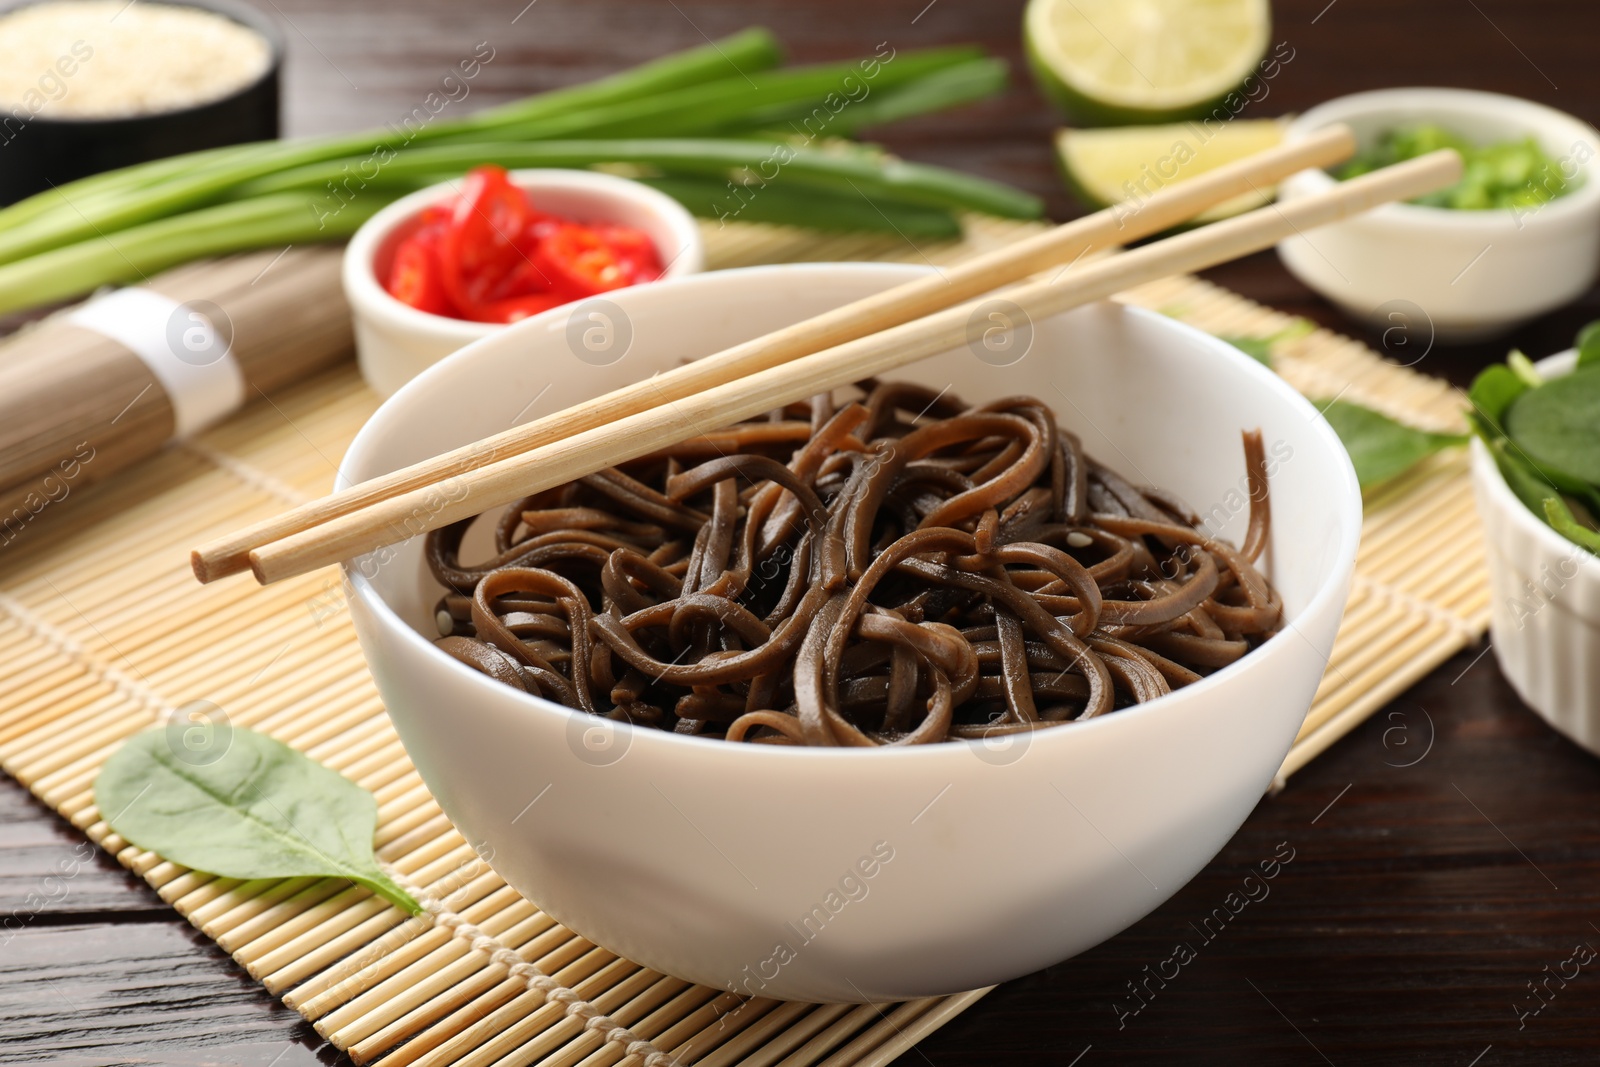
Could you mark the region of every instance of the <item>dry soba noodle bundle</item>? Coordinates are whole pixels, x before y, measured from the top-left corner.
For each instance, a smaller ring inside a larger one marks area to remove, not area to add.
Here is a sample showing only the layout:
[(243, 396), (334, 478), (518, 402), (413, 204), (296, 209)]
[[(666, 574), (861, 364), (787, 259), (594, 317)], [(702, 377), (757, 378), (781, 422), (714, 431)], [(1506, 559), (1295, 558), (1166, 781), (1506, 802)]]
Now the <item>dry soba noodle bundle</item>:
[(1165, 491), (1135, 486), (1090, 458), (1041, 401), (1021, 396), (974, 408), (914, 384), (865, 382), (863, 398), (838, 407), (824, 396), (525, 499), (508, 508), (495, 527), (495, 558), (468, 566), (458, 556), (470, 520), (431, 533), (426, 552), (435, 577), (455, 591), (440, 602), (441, 649), (504, 683), (592, 714), (684, 733), (741, 741), (833, 746), (928, 743), (1081, 721), (1161, 696), (1239, 658), (1277, 630), (1281, 601), (1254, 565), (1269, 535), (1267, 478), (1260, 433), (1243, 435), (1251, 507), (1242, 549), (1199, 532), (1200, 518)]

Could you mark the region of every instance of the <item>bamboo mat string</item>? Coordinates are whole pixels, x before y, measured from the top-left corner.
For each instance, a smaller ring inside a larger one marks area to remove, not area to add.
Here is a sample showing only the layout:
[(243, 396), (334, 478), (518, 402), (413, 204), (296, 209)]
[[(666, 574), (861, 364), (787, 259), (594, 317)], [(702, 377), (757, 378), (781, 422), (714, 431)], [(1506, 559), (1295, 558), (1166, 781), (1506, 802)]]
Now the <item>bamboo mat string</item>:
[(594, 1005), (544, 972), (494, 935), (477, 926), (419, 887), (404, 873), (390, 864), (381, 864), (384, 870), (423, 907), (434, 923), (466, 942), (473, 950), (486, 954), (492, 962), (505, 967), (509, 977), (522, 980), (530, 991), (540, 994), (545, 1000), (562, 1004), (566, 1014), (583, 1020), (583, 1028), (601, 1034), (605, 1041), (621, 1046), (629, 1057), (642, 1057), (642, 1067), (681, 1067), (677, 1060), (598, 1011)]
[[(246, 408), (229, 420), (45, 511), (0, 559), (0, 764), (132, 871), (356, 1062), (398, 1067), (551, 1067), (625, 1062), (646, 1067), (806, 1064), (852, 1067), (886, 1064), (976, 1002), (987, 990), (899, 1004), (822, 1006), (778, 1002), (689, 985), (619, 958), (559, 925), (497, 877), (446, 820), (403, 751), (363, 666), (337, 576), (328, 570), (261, 591), (244, 583), (195, 586), (183, 562), (187, 545), (327, 490), (336, 458), (378, 403), (347, 364)], [(415, 918), (336, 878), (238, 881), (185, 870), (112, 834), (93, 803), (92, 782), (101, 762), (123, 738), (197, 699), (213, 701), (237, 725), (265, 730), (373, 791), (379, 804), (378, 857), (428, 910)], [(1489, 593), (1464, 454), (1438, 456), (1368, 495), (1355, 582), (1330, 662), (1280, 782), (1482, 632), (1487, 624)], [(1276, 345), (1274, 365), (1285, 380), (1311, 397), (1343, 395), (1429, 429), (1460, 430), (1460, 395), (1447, 384), (1384, 361), (1356, 341), (1319, 330)], [(705, 228), (713, 267), (794, 260), (874, 259), (943, 264), (1034, 232), (1032, 225), (975, 218), (964, 241), (912, 245), (894, 236), (828, 237), (793, 229), (739, 225)], [(1222, 335), (1268, 337), (1294, 321), (1199, 279), (1171, 277), (1120, 297)]]
[(290, 505), (304, 504), (314, 497), (255, 467), (210, 445), (192, 440), (179, 441), (178, 446), (193, 453), (235, 477), (248, 486), (257, 489)]
[(1408, 611), (1423, 615), (1452, 631), (1465, 642), (1475, 641), (1481, 633), (1461, 617), (1405, 590), (1357, 574), (1353, 576), (1353, 584), (1360, 589), (1370, 589), (1377, 595), (1399, 603)]
[(176, 712), (176, 707), (142, 681), (129, 675), (112, 665), (99, 662), (85, 646), (68, 632), (53, 624), (4, 591), (0, 591), (0, 607), (33, 635), (73, 661), (87, 668), (129, 701), (146, 708), (159, 720)]

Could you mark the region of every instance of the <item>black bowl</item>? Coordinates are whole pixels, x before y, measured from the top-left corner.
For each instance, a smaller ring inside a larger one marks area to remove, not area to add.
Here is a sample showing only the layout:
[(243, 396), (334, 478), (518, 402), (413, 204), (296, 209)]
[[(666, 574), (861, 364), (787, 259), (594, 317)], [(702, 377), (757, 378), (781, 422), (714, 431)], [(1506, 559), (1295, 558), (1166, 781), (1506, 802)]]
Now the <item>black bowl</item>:
[[(258, 10), (233, 0), (160, 0), (163, 5), (198, 7), (228, 17), (263, 36), (272, 50), (269, 65), (259, 78), (230, 95), (197, 106), (146, 115), (106, 118), (68, 119), (32, 115), (20, 105), (8, 113), (0, 109), (0, 205), (9, 204), (46, 189), (96, 173), (182, 153), (233, 144), (274, 139), (279, 135), (280, 75), (284, 51), (283, 39), (275, 24)], [(0, 5), (0, 14), (30, 5), (26, 2)]]

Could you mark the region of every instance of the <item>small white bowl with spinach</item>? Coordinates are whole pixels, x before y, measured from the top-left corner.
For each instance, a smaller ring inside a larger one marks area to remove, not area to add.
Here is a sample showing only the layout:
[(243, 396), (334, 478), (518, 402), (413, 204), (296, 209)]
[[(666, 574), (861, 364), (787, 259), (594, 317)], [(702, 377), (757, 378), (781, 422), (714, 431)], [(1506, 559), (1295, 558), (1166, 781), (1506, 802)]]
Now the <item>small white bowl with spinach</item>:
[(1502, 669), (1523, 700), (1560, 731), (1590, 751), (1600, 754), (1600, 322), (1581, 331), (1576, 348), (1534, 363), (1518, 352), (1480, 374), (1471, 388), (1472, 468), (1477, 506), (1484, 528), (1492, 591), (1491, 640)]
[(1350, 124), (1360, 143), (1356, 159), (1334, 172), (1307, 169), (1281, 184), (1280, 199), (1290, 200), (1330, 189), (1341, 179), (1443, 146), (1462, 151), (1466, 172), (1458, 185), (1415, 202), (1389, 204), (1283, 242), (1278, 253), (1293, 275), (1356, 318), (1387, 329), (1398, 306), (1412, 319), (1421, 311), (1438, 339), (1446, 342), (1491, 336), (1572, 301), (1588, 289), (1600, 268), (1600, 134), (1589, 124), (1545, 105), (1500, 94), (1449, 88), (1402, 88), (1352, 94), (1312, 108), (1290, 123), (1285, 136), (1292, 141), (1338, 121)]

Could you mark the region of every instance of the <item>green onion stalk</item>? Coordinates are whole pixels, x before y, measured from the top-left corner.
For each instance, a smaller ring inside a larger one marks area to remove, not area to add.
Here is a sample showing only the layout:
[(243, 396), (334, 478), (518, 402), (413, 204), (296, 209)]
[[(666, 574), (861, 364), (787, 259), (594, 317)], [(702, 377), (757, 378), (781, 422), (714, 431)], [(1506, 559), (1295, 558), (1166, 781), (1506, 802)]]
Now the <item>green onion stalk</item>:
[(870, 195), (842, 195), (821, 191), (800, 192), (794, 187), (780, 184), (746, 194), (750, 198), (730, 212), (725, 212), (726, 195), (721, 182), (689, 176), (662, 176), (637, 179), (684, 203), (696, 215), (726, 221), (759, 222), (841, 232), (879, 232), (914, 239), (948, 240), (959, 237), (963, 229), (957, 216), (945, 209)]
[(840, 140), (864, 128), (981, 99), (1004, 87), (1005, 65), (963, 46), (901, 53), (850, 62), (777, 69), (782, 54), (769, 32), (753, 29), (586, 84), (559, 89), (454, 119), (339, 136), (237, 145), (159, 160), (70, 182), (0, 210), (0, 313), (69, 298), (104, 284), (129, 281), (191, 259), (264, 246), (343, 239), (392, 198), (488, 162), (510, 167), (622, 167), (706, 217), (795, 224), (834, 230), (894, 231), (909, 237), (952, 237), (961, 231), (957, 212), (972, 211), (1024, 219), (1040, 215), (1039, 200), (1004, 185), (930, 166), (900, 161), (870, 147)]
[(84, 291), (84, 278), (95, 278), (95, 285), (138, 281), (148, 274), (192, 260), (265, 245), (306, 243), (347, 237), (386, 202), (378, 197), (353, 200), (324, 228), (304, 209), (303, 196), (279, 194), (208, 207), (128, 228), (95, 240), (70, 244), (0, 267), (0, 310), (6, 311), (72, 297)]
[(237, 194), (244, 197), (289, 191), (321, 193), (331, 184), (345, 193), (357, 193), (386, 181), (414, 185), (436, 180), (438, 175), (458, 174), (482, 162), (511, 168), (578, 167), (606, 164), (635, 164), (667, 174), (725, 177), (728, 184), (740, 184), (755, 196), (759, 187), (781, 181), (840, 194), (867, 193), (896, 201), (1024, 218), (1037, 214), (1037, 200), (1002, 184), (937, 167), (907, 162), (863, 151), (843, 152), (795, 146), (787, 142), (698, 138), (653, 138), (427, 146), (398, 154), (369, 182), (338, 160), (281, 171), (238, 187)]
[[(278, 170), (346, 156), (365, 157), (396, 139), (393, 129), (285, 142), (258, 142), (163, 159), (71, 182), (0, 210), (0, 263), (115, 228), (213, 202), (234, 185)], [(686, 86), (723, 79), (729, 63), (758, 70), (774, 65), (782, 57), (769, 33), (755, 29), (724, 40), (720, 50), (709, 44), (588, 84), (556, 90), (453, 121), (443, 120), (407, 130), (404, 135), (414, 141), (427, 141), (502, 128), (512, 129), (543, 120), (557, 122), (568, 114), (671, 93)]]

